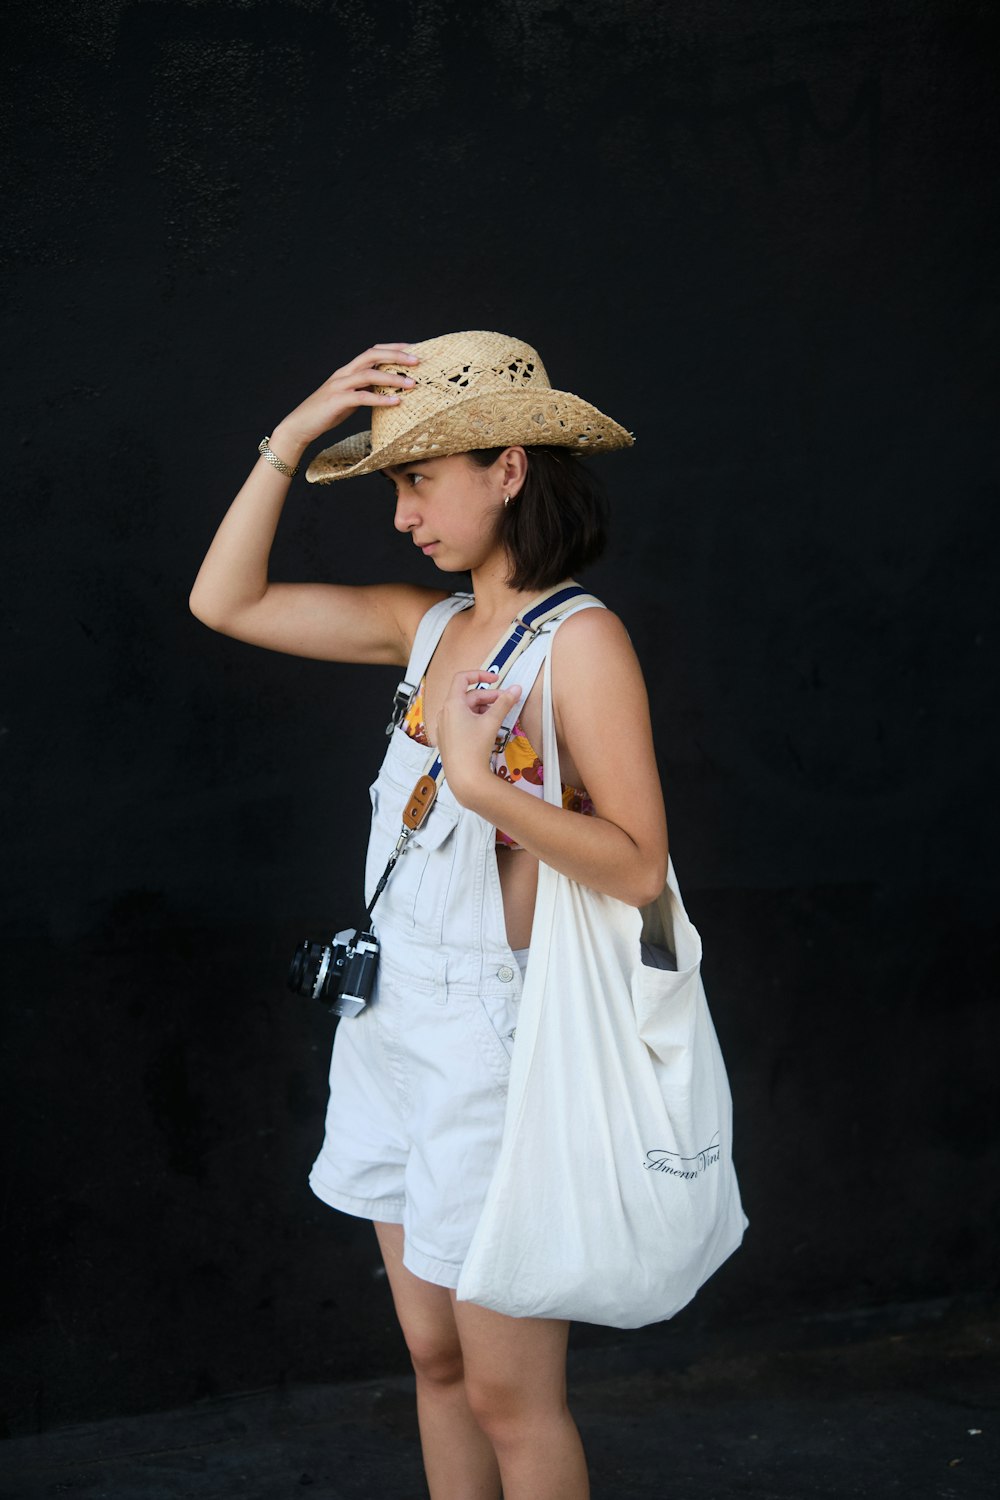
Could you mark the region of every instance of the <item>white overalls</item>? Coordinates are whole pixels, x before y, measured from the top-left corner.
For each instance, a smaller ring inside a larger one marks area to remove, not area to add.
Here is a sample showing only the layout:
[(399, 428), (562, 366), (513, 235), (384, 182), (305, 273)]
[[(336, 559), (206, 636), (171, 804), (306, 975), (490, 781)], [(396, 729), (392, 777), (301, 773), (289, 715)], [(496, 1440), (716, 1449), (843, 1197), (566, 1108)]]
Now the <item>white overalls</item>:
[[(340, 1021), (335, 1035), (324, 1143), (309, 1176), (311, 1189), (326, 1203), (352, 1215), (404, 1225), (404, 1264), (423, 1280), (454, 1288), (485, 1198), (502, 1136), (506, 1091), (522, 986), (522, 965), (507, 941), (493, 824), (458, 803), (445, 779), (424, 822), (410, 840), (375, 907), (373, 924), (382, 949), (372, 1001), (357, 1017)], [(400, 832), (402, 809), (427, 762), (429, 750), (396, 725), (371, 795), (373, 812), (365, 875), (365, 900), (369, 902)], [(448, 620), (474, 602), (472, 594), (455, 594), (431, 607), (420, 621), (406, 675), (407, 683), (418, 685)], [(520, 683), (523, 692), (504, 720), (509, 729), (521, 710), (551, 642), (551, 625), (515, 661), (503, 684)], [(592, 602), (568, 606), (563, 618)]]

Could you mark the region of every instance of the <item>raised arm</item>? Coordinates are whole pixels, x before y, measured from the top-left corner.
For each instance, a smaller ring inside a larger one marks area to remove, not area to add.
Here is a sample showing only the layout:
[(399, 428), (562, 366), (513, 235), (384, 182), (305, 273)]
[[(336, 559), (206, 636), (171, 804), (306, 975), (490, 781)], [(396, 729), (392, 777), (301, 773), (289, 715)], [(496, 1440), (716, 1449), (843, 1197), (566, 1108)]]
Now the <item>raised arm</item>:
[[(268, 581), (268, 564), (274, 537), (291, 481), (261, 456), (227, 511), (199, 570), (188, 602), (196, 617), (216, 631), (268, 649), (321, 659), (365, 663), (405, 664), (420, 615), (445, 592), (411, 585), (277, 584)], [(408, 377), (375, 368), (382, 361), (418, 363), (402, 343), (376, 344), (338, 370), (272, 430), (270, 447), (289, 467), (296, 467), (310, 443), (344, 421), (358, 406), (394, 405), (404, 396), (373, 391), (372, 385), (407, 387)]]

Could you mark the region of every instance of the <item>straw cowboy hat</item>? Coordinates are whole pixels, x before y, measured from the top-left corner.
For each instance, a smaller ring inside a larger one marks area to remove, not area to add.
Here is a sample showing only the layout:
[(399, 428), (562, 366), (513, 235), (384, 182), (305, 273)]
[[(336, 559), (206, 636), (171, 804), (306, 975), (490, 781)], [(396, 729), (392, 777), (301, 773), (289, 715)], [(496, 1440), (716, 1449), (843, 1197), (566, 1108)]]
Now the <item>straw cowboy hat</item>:
[[(582, 452), (612, 450), (634, 444), (632, 433), (574, 394), (552, 389), (538, 353), (527, 343), (495, 332), (469, 331), (439, 336), (411, 346), (421, 361), (416, 367), (387, 362), (377, 368), (409, 374), (415, 382), (396, 405), (372, 408), (371, 430), (347, 438), (320, 452), (307, 467), (306, 480), (315, 483), (328, 483), (409, 462), (479, 449), (519, 445), (556, 445)], [(397, 387), (374, 388), (395, 393)]]

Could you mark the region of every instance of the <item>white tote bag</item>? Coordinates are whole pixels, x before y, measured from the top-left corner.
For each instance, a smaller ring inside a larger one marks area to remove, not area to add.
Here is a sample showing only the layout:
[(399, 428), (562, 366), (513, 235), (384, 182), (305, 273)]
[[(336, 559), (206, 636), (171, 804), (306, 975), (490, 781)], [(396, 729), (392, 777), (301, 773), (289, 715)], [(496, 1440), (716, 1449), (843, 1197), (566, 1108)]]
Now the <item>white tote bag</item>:
[[(740, 1244), (747, 1225), (732, 1160), (732, 1105), (728, 1079), (700, 975), (702, 943), (685, 910), (671, 861), (659, 900), (642, 911), (582, 885), (541, 863), (531, 942), (511, 1067), (502, 1145), (482, 1213), (460, 1276), (457, 1297), (512, 1316), (557, 1317), (628, 1329), (671, 1318)], [(561, 781), (552, 708), (551, 643), (543, 682), (544, 798), (561, 806)]]

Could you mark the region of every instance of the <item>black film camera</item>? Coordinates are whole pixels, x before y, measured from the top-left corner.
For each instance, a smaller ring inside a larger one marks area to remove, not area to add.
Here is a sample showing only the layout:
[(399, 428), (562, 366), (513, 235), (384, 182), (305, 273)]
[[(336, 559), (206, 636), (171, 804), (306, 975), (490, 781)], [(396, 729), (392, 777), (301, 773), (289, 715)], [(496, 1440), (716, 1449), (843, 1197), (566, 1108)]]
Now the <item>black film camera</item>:
[(334, 936), (330, 943), (321, 943), (306, 939), (299, 944), (291, 961), (287, 983), (289, 990), (302, 995), (310, 995), (319, 1000), (334, 1015), (354, 1018), (370, 1000), (376, 974), (379, 952), (378, 939), (370, 929), (357, 936), (355, 929), (345, 929)]

